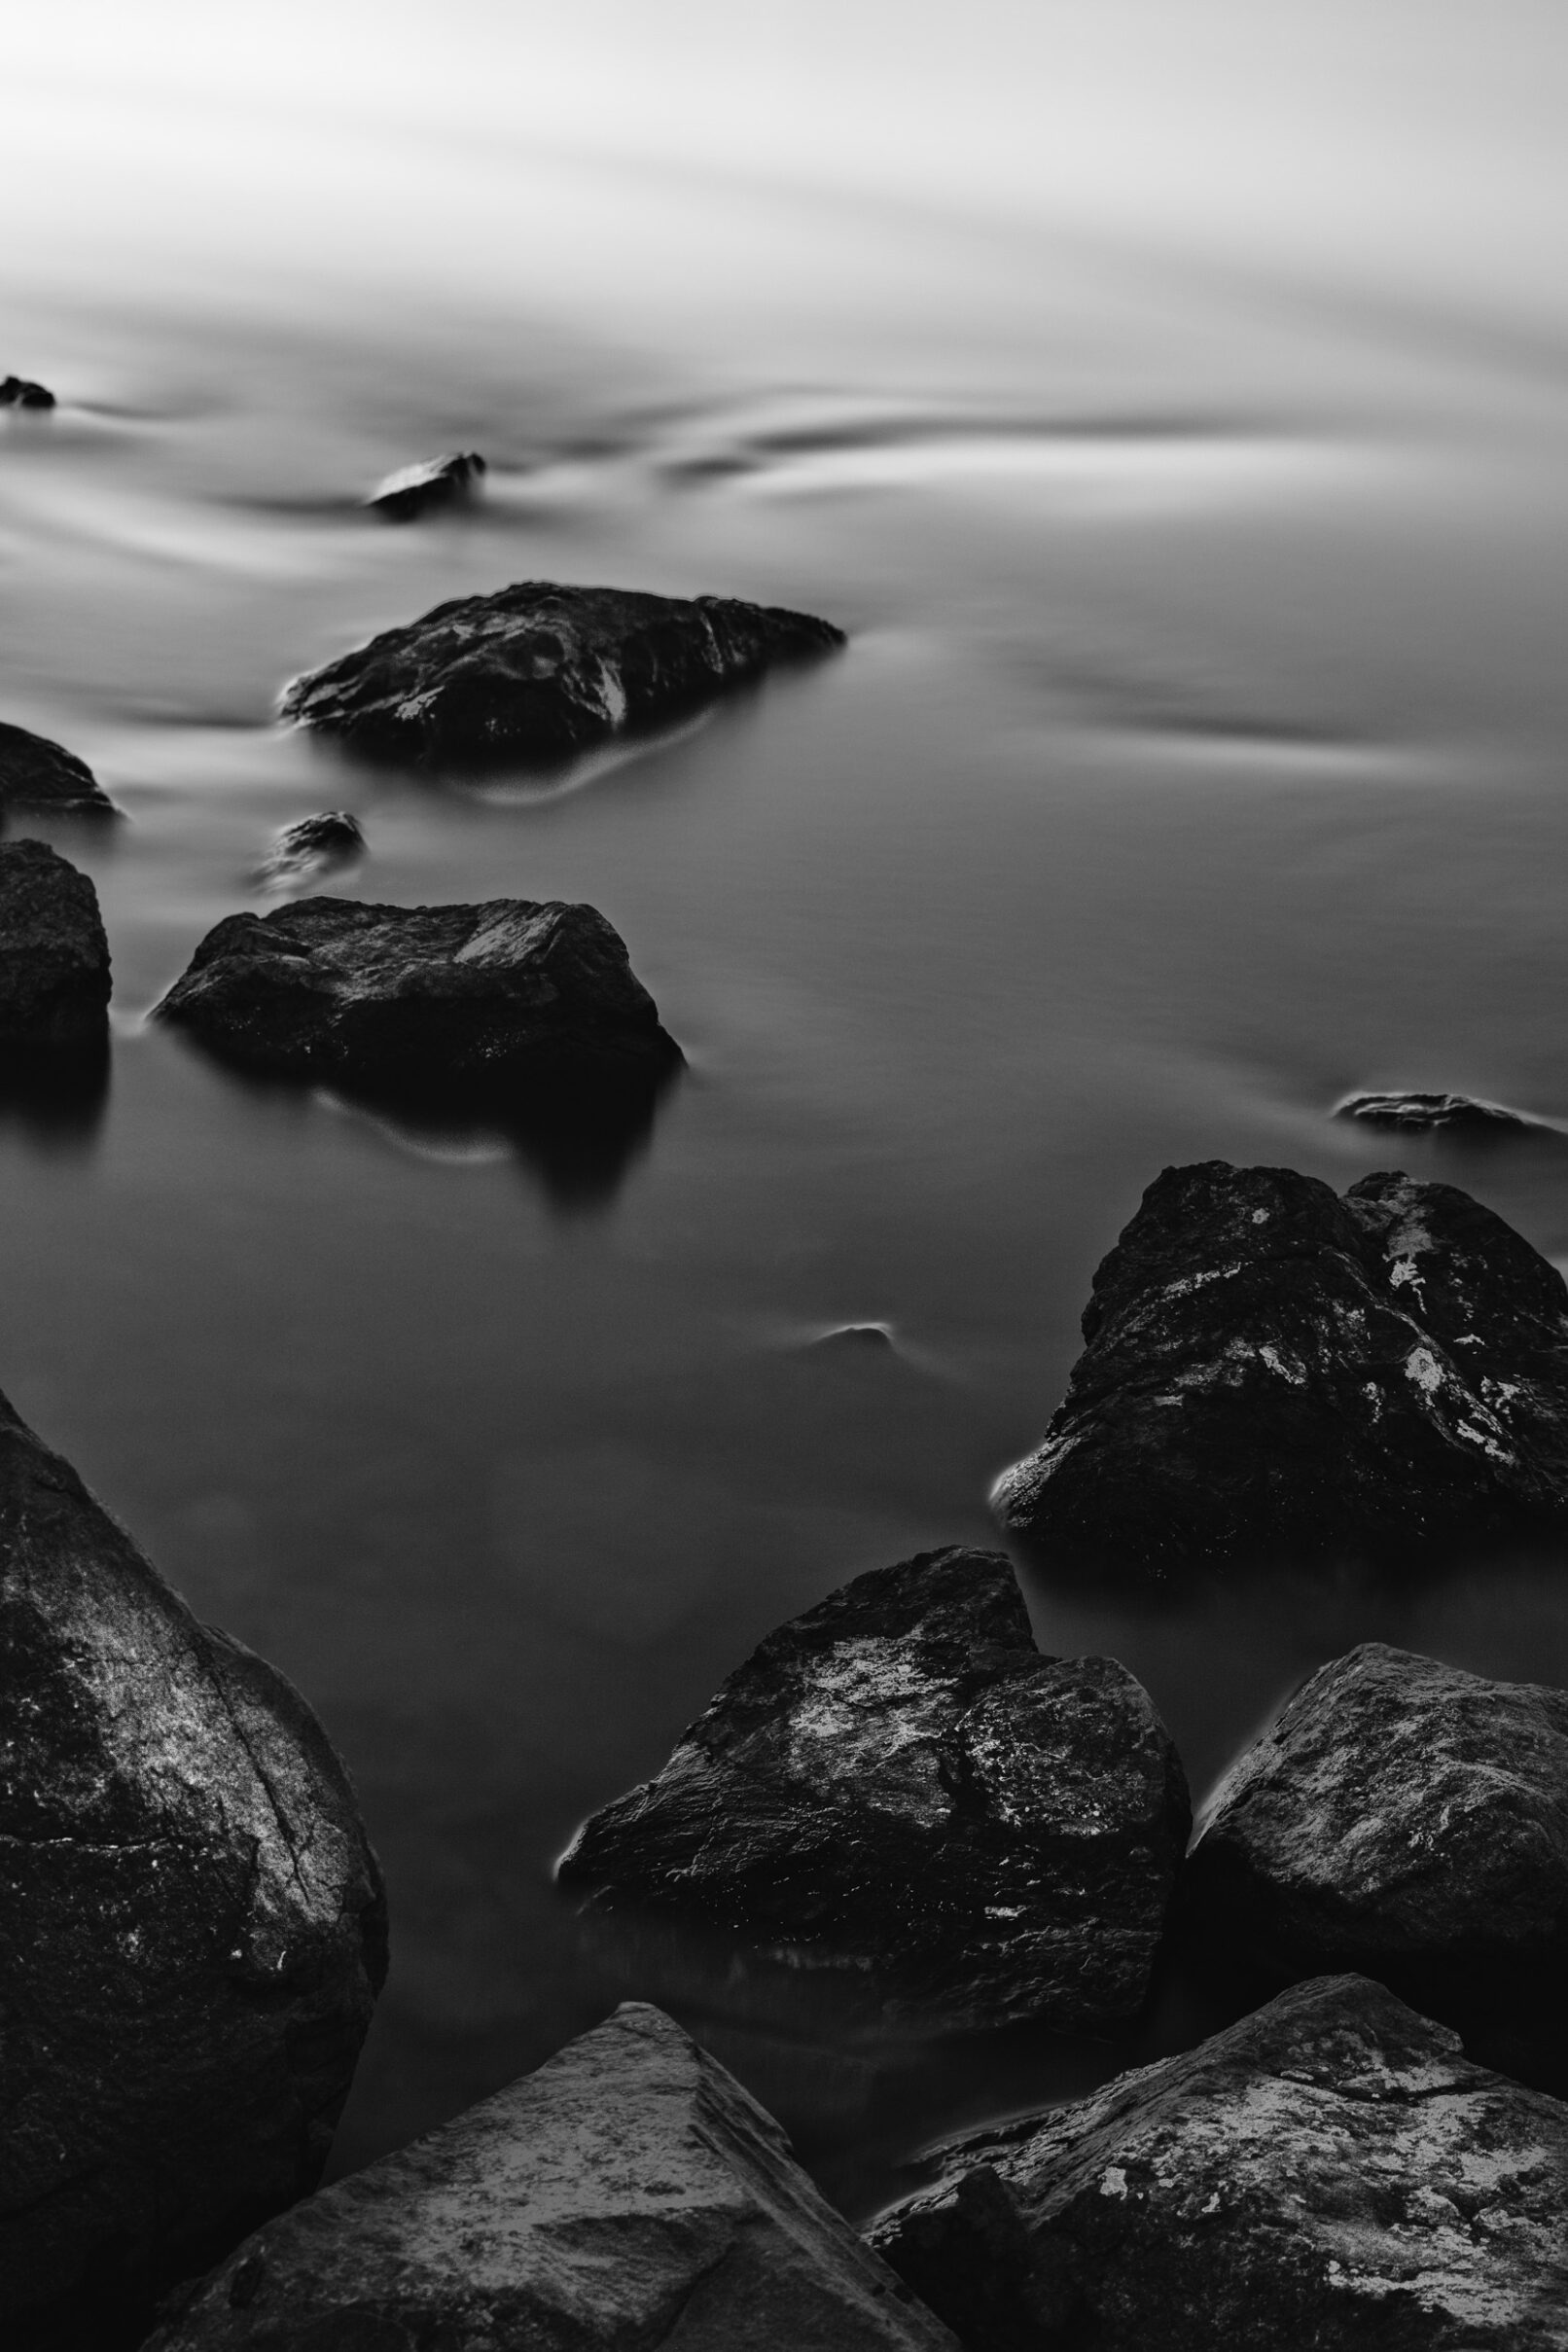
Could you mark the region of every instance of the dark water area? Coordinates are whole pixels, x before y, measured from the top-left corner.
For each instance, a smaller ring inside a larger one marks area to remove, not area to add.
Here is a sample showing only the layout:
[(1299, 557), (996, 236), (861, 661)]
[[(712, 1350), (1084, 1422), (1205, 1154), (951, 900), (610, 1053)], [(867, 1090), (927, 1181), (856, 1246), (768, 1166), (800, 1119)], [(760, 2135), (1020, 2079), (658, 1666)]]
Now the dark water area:
[[(1212, 2022), (1199, 1989), (1171, 1983), (1142, 2034), (1119, 2048), (1020, 2033), (937, 2042), (867, 2018), (846, 1994), (677, 1938), (584, 1931), (551, 1888), (551, 1865), (585, 1813), (647, 1773), (756, 1639), (857, 1572), (947, 1541), (993, 1542), (986, 1488), (1038, 1437), (1065, 1383), (1091, 1272), (1161, 1165), (1206, 1157), (1292, 1165), (1343, 1185), (1388, 1164), (1459, 1182), (1568, 1265), (1564, 740), (1568, 340), (1323, 287), (869, 216), (841, 231), (803, 203), (768, 216), (766, 254), (795, 257), (766, 320), (693, 297), (668, 325), (618, 300), (450, 289), (410, 315), (221, 281), (132, 306), (114, 284), (12, 302), (0, 362), (54, 384), (55, 412), (0, 414), (0, 712), (87, 757), (127, 817), (118, 830), (33, 824), (95, 877), (115, 955), (113, 1066), (68, 1090), (0, 1099), (0, 1386), (129, 1525), (187, 1598), (295, 1679), (348, 1758), (391, 1886), (394, 1966), (333, 2159), (349, 2170), (535, 2064), (629, 1991), (663, 1999), (779, 2114), (834, 2196), (863, 2214), (936, 2131), (1085, 2085)], [(590, 900), (618, 926), (690, 1066), (641, 1130), (601, 1149), (435, 1126), (227, 1075), (143, 1016), (221, 915), (269, 903), (257, 872), (277, 828), (322, 807), (357, 815), (369, 853), (325, 887), (400, 905), (512, 895)], [(687, 729), (551, 777), (441, 778), (354, 765), (274, 723), (288, 678), (440, 599), (531, 577), (742, 596), (817, 611), (850, 632), (842, 658), (770, 682)], [(1023, 1568), (1041, 1646), (1121, 1657), (1154, 1692), (1200, 1795), (1282, 1695), (1313, 1665), (1372, 1635), (1497, 1675), (1568, 1683), (1568, 1570), (1485, 1559), (1404, 1589), (1269, 1573), (1177, 1596), (1065, 1587)], [(1330, 1116), (1354, 1090), (1463, 1089), (1558, 1125), (1499, 1144), (1386, 1137)], [(471, 447), (490, 469), (470, 510), (389, 528), (355, 503), (393, 466)], [(810, 1353), (812, 1337), (845, 1322), (885, 1324), (894, 1349)]]

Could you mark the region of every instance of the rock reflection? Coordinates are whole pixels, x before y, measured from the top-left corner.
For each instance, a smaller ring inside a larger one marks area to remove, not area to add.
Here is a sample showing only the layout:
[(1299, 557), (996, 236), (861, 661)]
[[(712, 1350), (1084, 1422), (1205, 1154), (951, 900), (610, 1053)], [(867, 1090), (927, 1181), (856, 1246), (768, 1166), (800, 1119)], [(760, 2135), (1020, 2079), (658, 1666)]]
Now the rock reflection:
[(110, 1095), (111, 1056), (107, 1039), (70, 1053), (29, 1054), (14, 1050), (0, 1056), (0, 1138), (15, 1138), (40, 1154), (53, 1157), (89, 1154), (97, 1146)]

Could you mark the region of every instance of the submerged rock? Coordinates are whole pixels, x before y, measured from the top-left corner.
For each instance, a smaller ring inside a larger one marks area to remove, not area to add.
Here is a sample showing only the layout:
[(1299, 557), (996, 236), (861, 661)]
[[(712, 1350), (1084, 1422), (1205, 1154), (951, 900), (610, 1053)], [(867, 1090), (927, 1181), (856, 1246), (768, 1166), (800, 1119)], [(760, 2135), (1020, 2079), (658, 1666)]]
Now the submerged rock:
[(591, 906), (512, 900), (409, 909), (312, 896), (261, 916), (248, 912), (228, 917), (203, 939), (186, 972), (154, 1010), (155, 1016), (186, 1028), (214, 1052), (253, 1071), (391, 1094), (406, 1092), (498, 1103), (646, 1092), (682, 1060), (612, 925)]
[(112, 816), (120, 813), (84, 762), (55, 742), (10, 724), (0, 723), (0, 812), (16, 807), (72, 815)]
[(894, 2009), (935, 2012), (950, 2024), (1040, 2016), (1064, 2027), (1101, 2025), (1135, 2014), (1144, 2001), (1191, 1820), (1186, 1781), (1172, 1743), (1141, 1685), (1111, 1658), (1050, 1658), (1037, 1652), (1012, 1567), (1003, 1554), (953, 1548), (864, 1575), (767, 1637), (687, 1731), (659, 1775), (591, 1817), (558, 1867), (563, 1883), (589, 1891), (598, 1908), (673, 1908), (811, 1965), (871, 1972)]
[(0, 407), (16, 407), (30, 410), (51, 410), (56, 405), (54, 394), (40, 383), (9, 374), (0, 382)]
[(1452, 1093), (1418, 1093), (1360, 1094), (1337, 1105), (1336, 1116), (1411, 1132), (1458, 1132), (1478, 1135), (1554, 1132), (1545, 1123), (1498, 1105)]
[(279, 886), (343, 866), (365, 853), (365, 836), (357, 819), (349, 812), (334, 810), (308, 816), (279, 830), (261, 869), (262, 881)]
[(821, 1334), (806, 1343), (804, 1352), (813, 1357), (839, 1360), (862, 1360), (892, 1355), (896, 1352), (891, 1335), (885, 1326), (873, 1323), (840, 1326)]
[(1501, 1219), (1457, 1189), (1386, 1173), (1367, 1177), (1339, 1198), (1323, 1182), (1286, 1170), (1209, 1163), (1164, 1170), (1096, 1274), (1082, 1325), (1087, 1345), (1041, 1447), (1001, 1479), (992, 1499), (1002, 1523), (1063, 1566), (1160, 1575), (1199, 1563), (1335, 1556), (1414, 1566), (1470, 1548), (1560, 1539), (1568, 1529), (1568, 1289), (1556, 1270)]
[(1092, 2345), (1095, 2352), (1561, 2352), (1568, 2343), (1568, 2108), (1464, 2060), (1457, 2038), (1361, 1977), (1336, 1977), (1301, 1986), (1192, 2051), (1120, 2077), (1096, 2094), (943, 2151), (943, 2182), (897, 2206), (871, 2233), (872, 2241), (976, 2352), (1034, 2352)]
[(0, 846), (0, 1050), (101, 1049), (106, 1038), (111, 980), (109, 949), (94, 886), (89, 878), (42, 841), (25, 838)]
[(395, 521), (410, 520), (424, 513), (465, 502), (479, 485), (487, 469), (484, 458), (477, 452), (449, 453), (429, 461), (407, 466), (384, 478), (364, 503)]
[(317, 2181), (384, 1970), (385, 1919), (380, 1880), (344, 1769), (302, 1697), (271, 1666), (196, 1620), (77, 1478), (0, 1400), (0, 2332), (9, 2345), (108, 2343), (160, 2287), (201, 2265)]
[(662, 2346), (728, 2352), (746, 2344), (803, 2352), (955, 2352), (952, 2338), (821, 2197), (791, 2156), (781, 2129), (721, 2066), (656, 2008), (628, 2004), (533, 2073), (425, 2138), (329, 2189), (241, 2245), (151, 2340), (146, 2352), (326, 2352), (326, 2347), (525, 2347), (528, 2352), (649, 2352)]
[(442, 604), (410, 625), (394, 628), (291, 684), (282, 701), (283, 715), (370, 754), (420, 763), (556, 762), (621, 731), (659, 725), (782, 661), (819, 655), (845, 643), (842, 632), (826, 622), (785, 610), (708, 596), (691, 601), (640, 592), (532, 582)]

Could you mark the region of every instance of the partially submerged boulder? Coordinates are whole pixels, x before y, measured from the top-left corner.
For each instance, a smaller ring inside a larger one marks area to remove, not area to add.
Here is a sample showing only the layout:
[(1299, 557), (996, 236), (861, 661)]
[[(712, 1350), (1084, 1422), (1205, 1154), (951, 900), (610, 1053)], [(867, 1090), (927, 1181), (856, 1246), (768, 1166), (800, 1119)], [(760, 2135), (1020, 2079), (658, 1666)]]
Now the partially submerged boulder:
[(733, 2352), (745, 2343), (802, 2352), (955, 2352), (952, 2338), (826, 2203), (792, 2158), (780, 2127), (714, 2059), (656, 2008), (628, 2004), (530, 2075), (408, 2148), (337, 2184), (256, 2234), (176, 2307), (146, 2352), (326, 2352), (326, 2347), (516, 2346), (533, 2352)]
[(1332, 1557), (1412, 1566), (1475, 1549), (1560, 1540), (1568, 1530), (1568, 1290), (1556, 1269), (1501, 1219), (1457, 1189), (1388, 1172), (1367, 1177), (1339, 1198), (1325, 1183), (1288, 1170), (1209, 1163), (1164, 1170), (1096, 1274), (1082, 1325), (1087, 1345), (1040, 1448), (1004, 1475), (992, 1496), (1001, 1523), (1061, 1567), (1160, 1576), (1194, 1565)]
[(283, 715), (371, 755), (423, 764), (555, 763), (611, 736), (669, 721), (776, 663), (818, 656), (844, 644), (842, 631), (811, 616), (710, 595), (689, 600), (634, 591), (526, 581), (493, 593), (454, 599), (296, 680), (283, 695)]
[(260, 878), (267, 885), (281, 887), (349, 864), (365, 852), (365, 836), (357, 819), (348, 811), (333, 810), (307, 816), (279, 830), (262, 866)]
[(1352, 1096), (1337, 1106), (1336, 1116), (1408, 1132), (1453, 1133), (1479, 1138), (1516, 1134), (1550, 1134), (1554, 1132), (1548, 1124), (1496, 1104), (1455, 1093), (1374, 1093)]
[(41, 383), (9, 373), (0, 382), (0, 407), (14, 407), (32, 410), (52, 410), (56, 404), (54, 394)]
[(77, 816), (114, 816), (120, 813), (85, 763), (55, 742), (12, 724), (0, 723), (0, 813), (15, 808)]
[(25, 838), (0, 845), (0, 1054), (101, 1051), (105, 1043), (111, 983), (109, 947), (92, 880), (44, 842)]
[(952, 2025), (1037, 2016), (1063, 2027), (1098, 2027), (1133, 2015), (1143, 2004), (1191, 1821), (1186, 1780), (1171, 1740), (1141, 1685), (1114, 1659), (1045, 1657), (1036, 1649), (1012, 1567), (1003, 1554), (952, 1548), (864, 1575), (767, 1637), (685, 1733), (660, 1774), (590, 1818), (558, 1867), (562, 1883), (589, 1893), (597, 1908), (677, 1910), (804, 1964), (868, 1973), (894, 2012), (925, 2013)]
[(160, 2288), (208, 2263), (243, 2232), (316, 2184), (386, 1965), (381, 1880), (343, 1767), (300, 1693), (265, 1661), (196, 1619), (76, 1476), (0, 1399), (0, 2334), (9, 2345), (110, 2343)]
[(430, 461), (409, 465), (386, 477), (367, 498), (365, 504), (394, 521), (409, 521), (423, 514), (467, 502), (486, 472), (485, 458), (476, 452), (447, 453)]
[(896, 2206), (871, 2233), (872, 2241), (975, 2352), (1560, 2352), (1568, 2343), (1568, 2107), (1465, 2061), (1456, 2035), (1412, 2012), (1381, 1986), (1352, 1975), (1305, 1983), (1190, 2052), (1123, 2076), (1093, 2095), (941, 2151), (942, 2182)]
[(403, 1092), (499, 1105), (647, 1095), (681, 1060), (679, 1050), (660, 1025), (653, 999), (632, 973), (624, 944), (604, 916), (589, 906), (512, 900), (409, 909), (313, 896), (273, 911), (228, 916), (200, 943), (186, 972), (154, 1009), (155, 1016), (187, 1029), (211, 1051), (256, 1072), (390, 1094)]

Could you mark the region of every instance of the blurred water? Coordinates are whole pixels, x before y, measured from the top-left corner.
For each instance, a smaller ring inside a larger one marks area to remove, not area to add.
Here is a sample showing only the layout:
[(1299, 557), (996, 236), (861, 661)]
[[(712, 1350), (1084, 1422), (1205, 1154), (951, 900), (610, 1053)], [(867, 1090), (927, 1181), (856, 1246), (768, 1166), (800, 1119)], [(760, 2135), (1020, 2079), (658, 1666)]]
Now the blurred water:
[[(106, 1092), (0, 1104), (0, 1381), (194, 1600), (299, 1681), (350, 1759), (392, 1886), (395, 1965), (335, 2159), (352, 2166), (534, 2063), (630, 1986), (667, 1997), (785, 2118), (835, 2194), (863, 2211), (919, 2139), (951, 2120), (1095, 2079), (1127, 2054), (1018, 2035), (946, 2047), (898, 2041), (691, 1948), (581, 1951), (548, 1871), (580, 1815), (647, 1771), (756, 1637), (859, 1570), (945, 1540), (988, 1541), (987, 1481), (1038, 1435), (1065, 1381), (1090, 1271), (1161, 1164), (1205, 1156), (1290, 1163), (1346, 1185), (1392, 1149), (1327, 1117), (1353, 1087), (1458, 1087), (1563, 1121), (1565, 409), (1568, 350), (1550, 276), (1413, 243), (1398, 298), (1345, 229), (1277, 267), (1144, 190), (1143, 238), (946, 196), (783, 180), (508, 148), (481, 70), (377, 130), (382, 84), (317, 78), (299, 116), (205, 112), (167, 41), (144, 57), (46, 55), (12, 127), (38, 168), (6, 267), (5, 368), (52, 382), (55, 413), (0, 413), (0, 711), (88, 757), (129, 819), (114, 837), (46, 829), (98, 882), (115, 954), (115, 1051)], [(487, 1137), (410, 1135), (333, 1101), (238, 1084), (141, 1021), (212, 921), (248, 903), (272, 830), (328, 805), (359, 814), (371, 853), (332, 889), (404, 903), (510, 893), (588, 898), (619, 925), (692, 1069), (619, 1166), (567, 1166)], [(481, 793), (346, 766), (272, 723), (288, 676), (441, 597), (526, 576), (738, 594), (821, 611), (852, 633), (846, 657), (746, 696), (677, 738), (542, 796), (516, 778)], [(1303, 1669), (1372, 1633), (1494, 1672), (1568, 1682), (1568, 1593), (1557, 1572), (1486, 1567), (1399, 1600), (1303, 1585), (1206, 1595), (1156, 1612), (1030, 1584), (1043, 1645), (1114, 1650), (1151, 1685), (1201, 1789)], [(1497, 1150), (1402, 1142), (1404, 1165), (1451, 1176), (1568, 1257), (1568, 1158), (1551, 1138)], [(391, 466), (472, 446), (492, 469), (471, 514), (389, 530), (354, 503)], [(800, 1352), (827, 1325), (884, 1320), (899, 1352), (842, 1361)], [(1499, 100), (1467, 170), (1520, 173)], [(1136, 2048), (1198, 2029), (1173, 2002)], [(279, 106), (296, 51), (252, 96)]]

